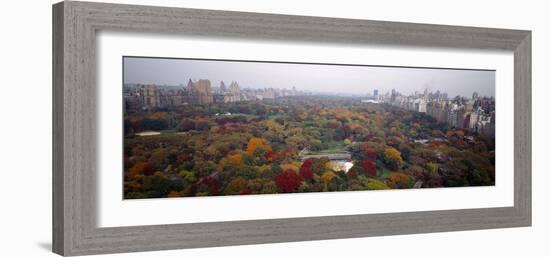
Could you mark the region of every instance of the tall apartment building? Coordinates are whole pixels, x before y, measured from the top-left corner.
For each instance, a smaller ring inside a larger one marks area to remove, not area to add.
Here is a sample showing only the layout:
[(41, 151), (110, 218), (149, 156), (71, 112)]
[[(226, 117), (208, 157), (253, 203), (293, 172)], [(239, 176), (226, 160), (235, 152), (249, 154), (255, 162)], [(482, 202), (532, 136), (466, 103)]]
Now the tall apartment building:
[(224, 102), (236, 102), (241, 100), (241, 95), (240, 88), (237, 82), (233, 81), (232, 81), (229, 87), (225, 93), (224, 96)]
[(156, 108), (161, 106), (160, 95), (160, 90), (154, 85), (141, 85), (138, 90), (139, 94), (141, 97), (141, 102), (145, 108)]
[(193, 81), (190, 79), (187, 86), (187, 91), (189, 96), (189, 100), (193, 103), (203, 104), (212, 103), (213, 99), (212, 88), (210, 80), (202, 79), (201, 79), (197, 81)]

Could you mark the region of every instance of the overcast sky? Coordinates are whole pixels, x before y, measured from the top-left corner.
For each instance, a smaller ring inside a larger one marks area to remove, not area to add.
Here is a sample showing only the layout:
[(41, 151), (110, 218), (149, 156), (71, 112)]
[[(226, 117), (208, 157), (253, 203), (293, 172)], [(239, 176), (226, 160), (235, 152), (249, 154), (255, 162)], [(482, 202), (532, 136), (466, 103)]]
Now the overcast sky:
[(187, 85), (188, 80), (209, 79), (213, 86), (218, 86), (222, 80), (228, 85), (232, 81), (237, 81), (242, 88), (286, 88), (291, 89), (293, 85), (298, 90), (333, 93), (358, 94), (362, 95), (371, 94), (374, 89), (378, 89), (381, 95), (394, 89), (404, 94), (411, 94), (415, 91), (423, 92), (426, 88), (430, 91), (439, 91), (448, 93), (449, 97), (453, 97), (457, 95), (471, 96), (474, 91), (478, 92), (480, 96), (495, 96), (495, 71), (437, 69), (390, 67), (303, 64), (225, 61), (147, 58), (124, 57), (124, 83), (132, 83), (166, 85)]

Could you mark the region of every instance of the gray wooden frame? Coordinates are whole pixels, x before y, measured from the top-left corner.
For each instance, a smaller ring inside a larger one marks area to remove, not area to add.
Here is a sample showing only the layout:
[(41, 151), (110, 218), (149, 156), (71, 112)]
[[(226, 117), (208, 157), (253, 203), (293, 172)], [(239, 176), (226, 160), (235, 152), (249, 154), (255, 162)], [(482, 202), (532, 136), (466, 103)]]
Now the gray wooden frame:
[[(531, 31), (450, 26), (282, 15), (127, 5), (64, 1), (53, 6), (53, 251), (62, 255), (77, 255), (250, 244), (435, 232), (527, 226), (531, 225)], [(96, 50), (95, 35), (100, 30), (144, 32), (223, 37), (230, 37), (309, 42), (336, 42), (352, 44), (376, 44), (498, 50), (514, 51), (514, 83), (515, 87), (514, 120), (514, 206), (510, 207), (417, 212), (260, 220), (104, 228), (96, 227), (96, 86)]]

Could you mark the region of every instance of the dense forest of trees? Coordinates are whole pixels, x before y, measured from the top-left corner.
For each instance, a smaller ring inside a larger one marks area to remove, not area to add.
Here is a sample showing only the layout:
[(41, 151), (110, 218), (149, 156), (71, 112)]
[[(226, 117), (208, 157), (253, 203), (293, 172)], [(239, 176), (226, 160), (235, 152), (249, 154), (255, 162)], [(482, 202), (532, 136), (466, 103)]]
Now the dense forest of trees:
[[(301, 96), (259, 101), (187, 106), (130, 113), (125, 113), (124, 128), (124, 195), (126, 199), (192, 196), (285, 193), (444, 187), (477, 186), (495, 185), (495, 163), (494, 140), (463, 130), (451, 128), (424, 114), (400, 109), (380, 104), (361, 103), (357, 98), (310, 96)], [(313, 158), (302, 161), (299, 154), (304, 149), (315, 152), (344, 151), (351, 153), (352, 168), (346, 172), (338, 169), (328, 158)], [(142, 131), (159, 131), (161, 135), (139, 136)]]

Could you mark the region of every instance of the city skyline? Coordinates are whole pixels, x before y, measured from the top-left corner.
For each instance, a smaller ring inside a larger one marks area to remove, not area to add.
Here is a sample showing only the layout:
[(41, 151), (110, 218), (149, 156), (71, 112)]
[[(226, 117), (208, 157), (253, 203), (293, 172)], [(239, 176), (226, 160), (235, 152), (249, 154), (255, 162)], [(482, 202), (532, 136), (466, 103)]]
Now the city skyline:
[[(221, 81), (228, 83), (236, 80), (242, 88), (257, 89), (269, 88), (290, 89), (295, 86), (298, 90), (321, 93), (356, 95), (363, 95), (372, 94), (373, 90), (378, 90), (380, 94), (385, 94), (393, 90), (409, 95), (426, 90), (433, 92), (447, 93), (450, 98), (458, 95), (469, 97), (473, 92), (477, 92), (480, 96), (495, 97), (495, 72), (487, 70), (468, 70), (419, 68), (337, 65), (257, 62), (227, 61), (184, 59), (176, 59), (137, 57), (124, 57), (124, 84), (147, 84), (185, 86), (188, 80), (209, 79), (214, 87), (218, 87)], [(345, 92), (341, 89), (345, 85)]]

